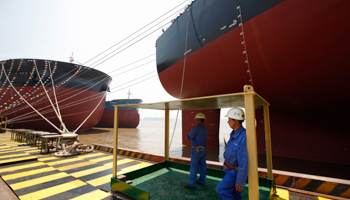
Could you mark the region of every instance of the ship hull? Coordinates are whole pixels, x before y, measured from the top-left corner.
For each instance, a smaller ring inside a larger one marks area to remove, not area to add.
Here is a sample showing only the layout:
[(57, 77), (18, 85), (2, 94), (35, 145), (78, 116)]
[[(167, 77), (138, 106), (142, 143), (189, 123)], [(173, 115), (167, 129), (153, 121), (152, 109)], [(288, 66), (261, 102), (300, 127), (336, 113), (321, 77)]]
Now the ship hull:
[[(347, 76), (350, 72), (348, 55), (350, 54), (350, 40), (347, 39), (350, 34), (350, 18), (346, 11), (350, 8), (350, 2), (345, 0), (331, 1), (269, 1), (272, 5), (264, 10), (254, 11), (254, 4), (259, 1), (251, 0), (237, 9), (236, 1), (194, 1), (188, 18), (188, 12), (183, 13), (164, 33), (157, 41), (157, 64), (160, 81), (167, 92), (177, 98), (185, 98), (241, 92), (244, 85), (253, 85), (256, 92), (270, 103), (272, 145), (273, 155), (345, 164), (350, 165), (350, 159), (343, 159), (350, 156), (350, 137), (345, 119), (350, 111), (348, 106), (342, 105), (350, 99), (350, 94), (346, 92), (349, 86), (349, 82)], [(265, 153), (264, 129), (262, 108), (257, 108), (258, 153)], [(195, 17), (204, 15), (199, 14), (201, 9), (207, 14), (206, 21), (215, 20), (205, 28), (205, 21)], [(184, 52), (186, 41), (187, 19), (189, 19), (188, 32), (187, 53), (185, 59)], [(210, 35), (211, 39), (203, 41), (209, 29), (218, 30)], [(241, 18), (237, 17), (241, 10), (243, 18), (243, 26), (240, 26)], [(206, 5), (211, 3), (212, 9), (208, 11)], [(230, 16), (226, 13), (230, 10), (236, 14)], [(176, 43), (183, 44), (178, 51)], [(237, 24), (229, 28), (235, 19)], [(180, 94), (183, 79), (182, 95)], [(218, 23), (218, 27), (210, 26)]]
[[(18, 129), (19, 128), (57, 132), (59, 131), (52, 126), (53, 124), (62, 130), (62, 126), (51, 104), (52, 101), (57, 111), (57, 106), (56, 102), (58, 102), (59, 112), (65, 125), (69, 131), (73, 131), (82, 132), (90, 129), (98, 123), (103, 113), (103, 109), (105, 105), (105, 93), (107, 92), (109, 83), (111, 78), (107, 75), (94, 69), (81, 68), (79, 73), (73, 73), (80, 69), (76, 65), (69, 63), (57, 62), (57, 67), (55, 68), (55, 61), (36, 60), (35, 64), (33, 60), (25, 59), (21, 60), (18, 59), (6, 61), (4, 66), (7, 73), (12, 81), (13, 87), (6, 80), (5, 73), (2, 73), (1, 82), (4, 87), (1, 88), (1, 97), (0, 102), (1, 116), (8, 117), (8, 128)], [(49, 80), (49, 69), (48, 65), (44, 66), (49, 62), (52, 62), (51, 70), (54, 81), (55, 87), (52, 87), (52, 83)], [(43, 87), (39, 80), (41, 76), (43, 82), (46, 81), (45, 88), (51, 101), (50, 102)], [(36, 63), (40, 76), (32, 68)], [(20, 96), (28, 102), (30, 106), (23, 100), (22, 101)], [(33, 110), (36, 109), (42, 116)], [(16, 94), (16, 89), (20, 94)], [(97, 106), (97, 110), (93, 111)]]
[[(96, 126), (96, 127), (100, 127), (113, 128), (114, 126), (114, 116), (115, 112), (114, 107), (115, 105), (128, 104), (137, 104), (142, 103), (142, 99), (117, 99), (119, 100), (107, 101), (106, 103), (103, 114), (100, 120)], [(139, 124), (140, 120), (140, 116), (138, 110), (139, 109), (131, 108), (121, 107), (119, 108), (118, 127), (121, 128), (136, 128)]]

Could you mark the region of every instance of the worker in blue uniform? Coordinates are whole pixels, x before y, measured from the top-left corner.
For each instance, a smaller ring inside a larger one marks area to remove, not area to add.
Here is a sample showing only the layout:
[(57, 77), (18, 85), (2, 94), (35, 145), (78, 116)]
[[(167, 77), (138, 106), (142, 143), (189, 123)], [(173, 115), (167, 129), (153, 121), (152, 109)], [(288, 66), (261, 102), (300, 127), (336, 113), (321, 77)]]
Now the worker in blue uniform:
[(224, 160), (223, 169), (226, 174), (225, 175), (221, 182), (217, 185), (216, 189), (219, 199), (224, 200), (232, 199), (239, 200), (241, 199), (241, 191), (244, 187), (248, 174), (248, 159), (246, 139), (246, 129), (242, 125), (244, 118), (244, 113), (242, 109), (238, 108), (231, 108), (225, 117), (228, 117), (228, 124), (233, 130), (230, 135), (230, 138), (227, 144), (224, 154)]
[[(187, 136), (188, 140), (192, 140), (191, 145), (192, 145), (191, 152), (191, 159), (190, 176), (188, 184), (187, 184), (182, 187), (189, 189), (195, 189), (196, 185), (196, 183), (203, 185), (205, 184), (206, 172), (206, 159), (207, 149), (205, 144), (206, 144), (209, 133), (206, 127), (204, 126), (205, 116), (203, 113), (197, 113), (195, 117), (196, 122), (197, 126), (193, 128)], [(197, 179), (197, 167), (199, 167), (200, 176), (198, 180)]]

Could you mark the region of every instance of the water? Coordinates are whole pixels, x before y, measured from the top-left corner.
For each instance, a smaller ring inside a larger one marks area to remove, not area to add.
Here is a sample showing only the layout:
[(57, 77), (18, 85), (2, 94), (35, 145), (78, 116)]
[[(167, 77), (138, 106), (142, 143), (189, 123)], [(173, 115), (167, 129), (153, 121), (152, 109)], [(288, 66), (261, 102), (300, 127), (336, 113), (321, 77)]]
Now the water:
[[(152, 121), (148, 120), (141, 120), (139, 126), (136, 128), (120, 128), (118, 134), (118, 147), (121, 148), (156, 154), (164, 155), (164, 120), (156, 120)], [(350, 180), (349, 165), (331, 163), (293, 158), (273, 156), (273, 166), (275, 170), (280, 170), (299, 173), (338, 178)], [(95, 128), (80, 134), (79, 133), (80, 141), (87, 145), (92, 143), (104, 145), (113, 146), (113, 128)], [(173, 133), (175, 121), (170, 121), (170, 142), (173, 135), (173, 140), (170, 147), (170, 156), (176, 156), (189, 158), (191, 154), (191, 146), (182, 145), (182, 126), (181, 121), (178, 120), (175, 131)], [(228, 125), (226, 120), (220, 120), (219, 143), (219, 148), (208, 148), (206, 160), (223, 162), (224, 143), (223, 138), (225, 137), (226, 141), (228, 140), (231, 130)], [(266, 156), (263, 154), (258, 154), (259, 167), (266, 168)]]
[[(164, 154), (164, 139), (165, 141), (164, 132), (164, 120), (140, 120), (140, 125), (136, 128), (119, 128), (118, 135), (118, 148), (121, 148), (156, 154)], [(169, 136), (170, 146), (170, 150), (169, 152), (170, 156), (188, 157), (189, 158), (191, 154), (191, 146), (182, 145), (182, 126), (181, 121), (177, 121), (175, 130), (174, 132), (175, 120), (170, 122)], [(85, 144), (89, 144), (93, 143), (102, 145), (113, 146), (113, 128), (95, 128), (93, 129), (79, 134), (80, 141)], [(227, 123), (227, 120), (220, 120), (219, 143), (219, 148), (208, 148), (207, 153), (207, 160), (223, 162), (224, 142), (224, 136), (227, 142), (231, 130)]]

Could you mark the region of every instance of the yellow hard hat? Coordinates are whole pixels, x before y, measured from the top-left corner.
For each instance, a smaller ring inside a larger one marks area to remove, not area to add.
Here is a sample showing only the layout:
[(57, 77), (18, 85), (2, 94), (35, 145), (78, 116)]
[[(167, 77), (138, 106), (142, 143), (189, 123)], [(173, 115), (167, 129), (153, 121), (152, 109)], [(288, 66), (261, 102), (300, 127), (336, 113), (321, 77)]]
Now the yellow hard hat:
[(205, 115), (202, 113), (197, 113), (194, 119), (205, 119)]

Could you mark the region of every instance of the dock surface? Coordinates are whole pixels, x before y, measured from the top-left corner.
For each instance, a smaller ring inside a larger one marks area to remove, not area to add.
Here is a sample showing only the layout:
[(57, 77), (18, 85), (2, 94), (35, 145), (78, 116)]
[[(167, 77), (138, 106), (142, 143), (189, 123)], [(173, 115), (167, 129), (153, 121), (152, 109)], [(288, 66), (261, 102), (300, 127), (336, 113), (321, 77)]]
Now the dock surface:
[[(54, 157), (53, 153), (45, 154), (41, 154), (39, 149), (34, 146), (28, 146), (24, 143), (22, 143), (11, 140), (11, 134), (7, 132), (0, 134), (0, 191), (1, 199), (45, 199), (50, 200), (82, 199), (86, 200), (91, 199), (127, 199), (129, 198), (112, 196), (110, 192), (110, 184), (112, 175), (113, 153), (95, 150), (91, 153), (82, 154), (68, 157)], [(162, 174), (151, 174), (148, 176), (160, 176), (169, 181), (169, 176), (176, 180), (167, 186), (159, 182), (151, 184), (142, 184), (143, 180), (138, 180), (133, 183), (143, 187), (152, 193), (152, 184), (161, 184), (169, 192), (182, 193), (187, 193), (188, 189), (182, 188), (182, 185), (187, 183), (190, 173), (181, 171), (167, 170), (168, 171), (158, 172)], [(121, 155), (118, 155), (118, 168), (117, 175), (119, 175), (152, 165), (154, 162)], [(277, 200), (300, 199), (328, 199), (328, 198), (313, 196), (289, 191), (286, 189), (277, 188), (277, 196), (273, 199)], [(196, 190), (201, 191), (208, 191), (207, 197), (211, 199), (217, 199), (215, 189), (215, 185), (220, 181), (214, 178), (208, 177), (206, 186), (198, 185)], [(191, 190), (191, 195), (184, 197), (188, 199), (196, 198), (196, 191)], [(162, 199), (162, 194), (158, 194), (151, 199)], [(213, 190), (206, 190), (208, 186)]]

